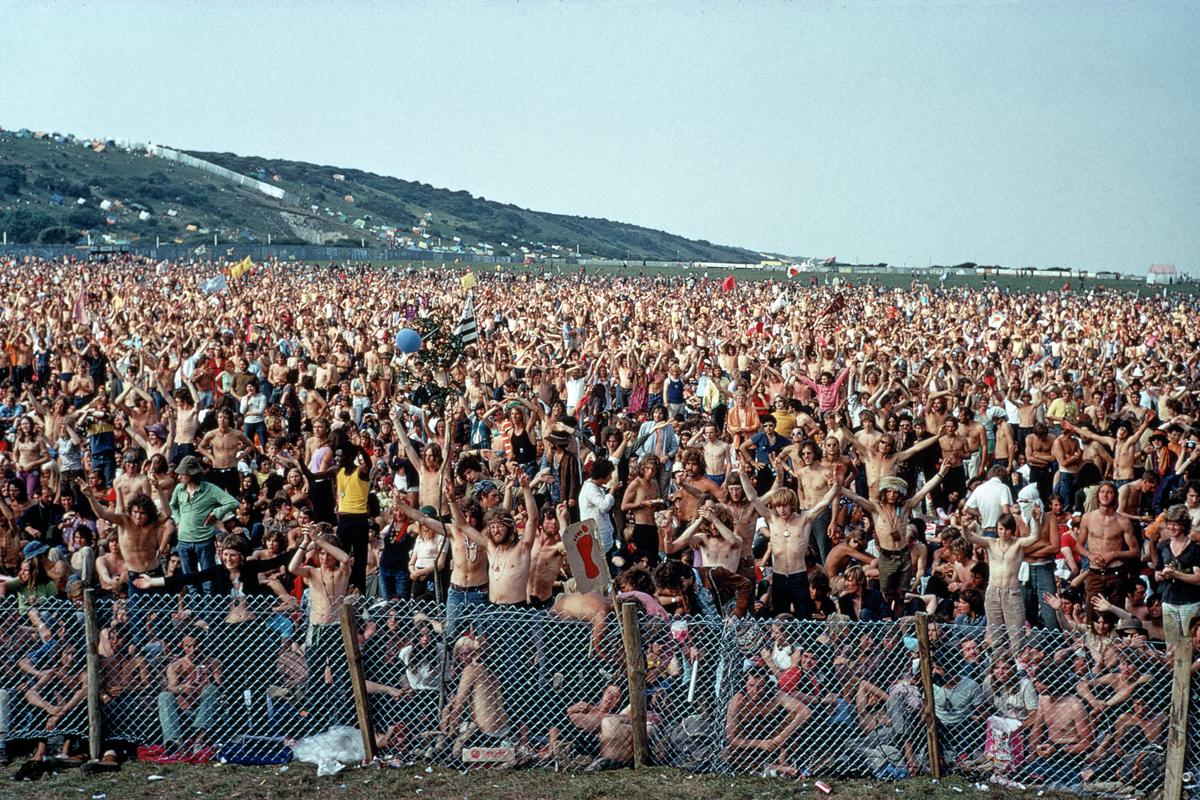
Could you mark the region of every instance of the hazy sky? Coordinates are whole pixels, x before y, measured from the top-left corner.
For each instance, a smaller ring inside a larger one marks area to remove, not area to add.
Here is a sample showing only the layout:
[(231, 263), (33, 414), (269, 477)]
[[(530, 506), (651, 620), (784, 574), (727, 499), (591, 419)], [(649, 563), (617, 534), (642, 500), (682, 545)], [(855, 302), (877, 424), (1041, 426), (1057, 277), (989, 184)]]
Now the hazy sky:
[(1141, 271), (1157, 260), (1200, 273), (1200, 2), (950, 3), (363, 2), (45, 2), (0, 0), (0, 124), (361, 168), (538, 209), (622, 220), (711, 241), (794, 254), (910, 265), (967, 261)]

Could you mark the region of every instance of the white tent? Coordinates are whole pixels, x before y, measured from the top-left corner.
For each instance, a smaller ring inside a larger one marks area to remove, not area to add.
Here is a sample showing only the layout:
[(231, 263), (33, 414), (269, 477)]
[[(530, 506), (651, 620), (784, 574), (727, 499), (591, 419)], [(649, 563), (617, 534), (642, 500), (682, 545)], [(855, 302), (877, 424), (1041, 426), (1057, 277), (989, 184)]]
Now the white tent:
[(1146, 283), (1153, 285), (1167, 285), (1179, 280), (1179, 274), (1178, 270), (1174, 264), (1152, 264), (1149, 268), (1146, 277)]

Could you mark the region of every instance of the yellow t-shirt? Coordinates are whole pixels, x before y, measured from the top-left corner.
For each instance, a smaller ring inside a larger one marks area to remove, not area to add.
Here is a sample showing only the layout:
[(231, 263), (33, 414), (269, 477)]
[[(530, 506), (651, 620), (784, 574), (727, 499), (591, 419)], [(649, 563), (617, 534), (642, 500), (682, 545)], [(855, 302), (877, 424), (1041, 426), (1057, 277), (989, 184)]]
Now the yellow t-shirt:
[(336, 475), (338, 494), (338, 513), (345, 514), (368, 514), (368, 499), (370, 487), (370, 482), (360, 476), (357, 468), (348, 473), (343, 469), (339, 469)]

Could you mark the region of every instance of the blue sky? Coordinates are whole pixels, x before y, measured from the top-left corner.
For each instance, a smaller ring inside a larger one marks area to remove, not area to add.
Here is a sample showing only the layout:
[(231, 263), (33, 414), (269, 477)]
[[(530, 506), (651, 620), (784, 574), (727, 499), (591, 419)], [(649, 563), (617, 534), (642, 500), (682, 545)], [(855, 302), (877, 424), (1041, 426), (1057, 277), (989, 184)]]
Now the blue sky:
[(385, 2), (0, 2), (0, 124), (362, 168), (543, 210), (623, 220), (711, 241), (794, 254), (899, 264), (976, 262), (1140, 271), (1160, 260), (1200, 273), (1200, 3), (923, 3)]

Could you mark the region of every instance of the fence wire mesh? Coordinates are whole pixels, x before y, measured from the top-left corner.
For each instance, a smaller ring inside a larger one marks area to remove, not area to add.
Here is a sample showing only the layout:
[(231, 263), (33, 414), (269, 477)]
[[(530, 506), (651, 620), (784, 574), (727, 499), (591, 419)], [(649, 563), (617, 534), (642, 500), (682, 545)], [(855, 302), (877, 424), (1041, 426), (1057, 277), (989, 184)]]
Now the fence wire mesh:
[(82, 609), (73, 603), (62, 600), (0, 597), (0, 740), (33, 739), (47, 741), (56, 748), (63, 737), (85, 737), (88, 727), (86, 699), (87, 694), (86, 653)]
[[(919, 642), (913, 619), (879, 623), (743, 619), (672, 619), (643, 612), (637, 617), (645, 679), (649, 761), (691, 772), (901, 779), (931, 771)], [(379, 752), (394, 763), (433, 762), (455, 767), (590, 769), (628, 765), (634, 759), (629, 687), (620, 620), (610, 604), (570, 595), (549, 611), (479, 605), (451, 610), (431, 603), (358, 601), (352, 608), (360, 661)], [(137, 746), (140, 757), (166, 761), (289, 762), (305, 742), (329, 749), (362, 748), (341, 625), (308, 625), (308, 610), (265, 598), (141, 594), (96, 604), (99, 639), (99, 692), (105, 740)], [(1064, 630), (1001, 631), (931, 622), (928, 627), (933, 715), (942, 772), (1092, 793), (1144, 793), (1163, 786), (1167, 719), (1171, 700), (1171, 651), (1138, 635), (1116, 635), (1101, 623)], [(82, 607), (70, 601), (0, 598), (0, 740), (82, 741), (87, 735), (86, 638)], [(1188, 766), (1195, 773), (1198, 726), (1192, 725)]]
[(974, 626), (930, 625), (936, 725), (942, 769), (978, 777), (997, 777), (1004, 781), (1097, 793), (1137, 795), (1163, 786), (1167, 719), (1171, 698), (1171, 659), (1167, 648), (1136, 635), (1114, 635), (1111, 623), (1098, 615), (1094, 623), (1065, 630), (991, 630)]

